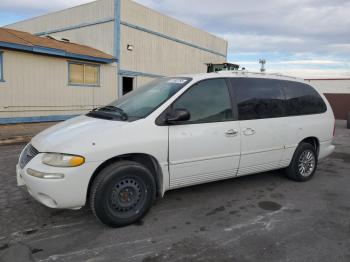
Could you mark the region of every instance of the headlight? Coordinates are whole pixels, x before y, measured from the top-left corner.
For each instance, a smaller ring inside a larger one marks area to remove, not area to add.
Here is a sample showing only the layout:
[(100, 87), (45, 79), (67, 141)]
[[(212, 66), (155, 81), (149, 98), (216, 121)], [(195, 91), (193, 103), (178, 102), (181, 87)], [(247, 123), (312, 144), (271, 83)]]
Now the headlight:
[(42, 163), (46, 164), (47, 165), (58, 167), (76, 167), (82, 165), (85, 161), (84, 157), (80, 156), (64, 154), (56, 153), (45, 153), (42, 158)]

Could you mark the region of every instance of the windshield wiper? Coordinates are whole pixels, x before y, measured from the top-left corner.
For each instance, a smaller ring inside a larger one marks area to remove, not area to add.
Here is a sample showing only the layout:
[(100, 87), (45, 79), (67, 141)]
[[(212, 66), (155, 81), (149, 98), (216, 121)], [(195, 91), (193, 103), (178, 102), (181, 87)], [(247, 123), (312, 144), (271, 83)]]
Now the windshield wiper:
[(108, 111), (115, 112), (119, 113), (123, 121), (124, 119), (124, 121), (128, 120), (128, 116), (124, 111), (124, 110), (118, 107), (114, 106), (105, 106), (103, 107), (95, 108), (91, 111), (93, 112), (98, 111)]

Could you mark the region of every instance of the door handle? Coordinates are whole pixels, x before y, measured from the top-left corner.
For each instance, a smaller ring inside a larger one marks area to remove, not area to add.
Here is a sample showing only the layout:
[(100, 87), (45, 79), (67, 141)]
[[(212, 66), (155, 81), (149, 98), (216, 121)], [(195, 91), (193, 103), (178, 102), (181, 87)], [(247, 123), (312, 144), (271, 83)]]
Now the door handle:
[(246, 128), (243, 130), (243, 134), (247, 136), (253, 135), (257, 132), (252, 128)]
[(230, 129), (226, 131), (225, 134), (227, 136), (236, 136), (238, 133), (239, 132), (235, 129)]

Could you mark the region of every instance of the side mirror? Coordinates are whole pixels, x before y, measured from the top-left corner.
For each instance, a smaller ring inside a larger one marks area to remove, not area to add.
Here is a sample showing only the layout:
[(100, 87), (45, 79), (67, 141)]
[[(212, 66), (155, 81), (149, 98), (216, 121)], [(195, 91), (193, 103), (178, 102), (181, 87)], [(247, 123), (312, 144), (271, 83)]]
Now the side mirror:
[(183, 109), (174, 109), (176, 110), (172, 110), (166, 114), (166, 118), (165, 119), (166, 123), (171, 124), (176, 124), (177, 122), (188, 121), (190, 118), (190, 114), (187, 110)]

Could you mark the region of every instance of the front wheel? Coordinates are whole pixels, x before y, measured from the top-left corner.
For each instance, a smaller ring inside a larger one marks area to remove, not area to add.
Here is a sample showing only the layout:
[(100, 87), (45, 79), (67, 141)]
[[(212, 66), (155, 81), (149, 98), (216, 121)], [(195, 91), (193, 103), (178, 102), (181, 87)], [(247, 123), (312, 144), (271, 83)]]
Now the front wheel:
[(310, 180), (313, 176), (316, 170), (317, 166), (317, 156), (315, 148), (311, 144), (302, 142), (297, 148), (294, 154), (291, 162), (289, 166), (286, 170), (287, 176), (295, 181), (302, 182)]
[(100, 172), (93, 182), (90, 193), (90, 204), (93, 212), (98, 219), (104, 224), (113, 227), (118, 227), (128, 225), (138, 221), (145, 215), (150, 208), (155, 198), (156, 191), (156, 187), (154, 179), (150, 171), (146, 168), (138, 163), (130, 161), (121, 161), (108, 166)]

